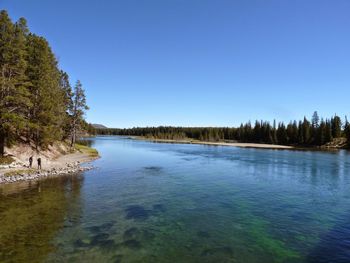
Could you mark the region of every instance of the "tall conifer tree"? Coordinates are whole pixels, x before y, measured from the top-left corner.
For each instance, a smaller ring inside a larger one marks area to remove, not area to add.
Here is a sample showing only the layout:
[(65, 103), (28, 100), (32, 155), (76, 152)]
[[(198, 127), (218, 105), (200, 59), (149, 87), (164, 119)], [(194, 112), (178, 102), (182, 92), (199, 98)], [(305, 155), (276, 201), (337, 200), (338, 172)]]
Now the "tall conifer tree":
[(85, 94), (80, 81), (78, 80), (74, 88), (73, 98), (72, 102), (73, 100), (72, 106), (70, 110), (71, 116), (71, 147), (74, 147), (76, 141), (77, 131), (79, 130), (85, 111), (89, 109), (86, 103), (86, 99)]
[(6, 11), (2, 10), (0, 13), (0, 155), (4, 155), (4, 148), (7, 141), (17, 138), (19, 134), (19, 130), (24, 128), (26, 124), (27, 108), (30, 104), (28, 88), (28, 83), (25, 73), (27, 64), (26, 61), (26, 50), (25, 46), (26, 42), (26, 21), (22, 18), (18, 23), (13, 24)]

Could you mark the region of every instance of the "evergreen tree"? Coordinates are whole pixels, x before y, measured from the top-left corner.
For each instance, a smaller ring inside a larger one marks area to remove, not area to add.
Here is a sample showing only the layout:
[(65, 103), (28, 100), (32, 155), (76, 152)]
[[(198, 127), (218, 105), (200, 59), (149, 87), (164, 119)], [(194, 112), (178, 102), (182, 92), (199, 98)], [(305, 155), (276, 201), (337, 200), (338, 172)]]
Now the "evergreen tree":
[(78, 80), (74, 88), (72, 109), (70, 109), (71, 117), (71, 147), (74, 147), (76, 140), (76, 138), (77, 132), (81, 125), (85, 111), (89, 109), (86, 103), (86, 99), (85, 94), (80, 81)]
[(319, 117), (317, 111), (315, 111), (312, 117), (312, 126), (315, 130), (316, 129), (319, 127)]
[(284, 145), (286, 145), (288, 142), (288, 137), (286, 128), (284, 124), (283, 123), (279, 123), (277, 131), (277, 135), (278, 143)]
[(326, 141), (326, 136), (327, 130), (326, 132), (327, 127), (325, 121), (322, 119), (320, 123), (318, 131), (318, 135), (316, 139), (316, 145), (320, 145), (319, 146), (324, 144), (328, 141)]
[(277, 138), (277, 133), (276, 120), (274, 120), (273, 123), (272, 138), (272, 140), (273, 144), (277, 144), (278, 139)]
[(312, 117), (311, 124), (311, 141), (312, 141), (314, 145), (320, 145), (320, 141), (319, 126), (319, 117), (317, 111), (315, 111)]
[(347, 117), (345, 117), (344, 133), (344, 134), (347, 139), (347, 147), (350, 148), (350, 125), (348, 121)]
[[(71, 121), (73, 117), (68, 115), (74, 110), (74, 104), (72, 100), (73, 94), (69, 82), (68, 74), (59, 69), (56, 58), (45, 38), (30, 33), (25, 19), (21, 18), (14, 24), (3, 9), (0, 13), (0, 155), (4, 154), (4, 145), (23, 138), (34, 141), (37, 146), (45, 146), (57, 140), (65, 139), (71, 131)], [(87, 109), (84, 93), (80, 86), (74, 95), (77, 100), (76, 109), (74, 116), (83, 127), (92, 131), (92, 126), (87, 124), (83, 119), (79, 111)]]
[(308, 121), (305, 116), (304, 119), (300, 127), (299, 127), (301, 131), (302, 135), (302, 141), (300, 141), (301, 144), (306, 145), (310, 143), (311, 135), (311, 126), (309, 121)]
[(333, 138), (337, 138), (341, 137), (341, 127), (342, 125), (341, 120), (339, 116), (335, 115), (331, 120), (332, 134)]
[(25, 59), (26, 57), (26, 51), (25, 46), (26, 40), (25, 36), (26, 28), (26, 23), (24, 19), (20, 19), (19, 23), (13, 24), (6, 11), (2, 10), (0, 13), (0, 155), (4, 155), (4, 148), (7, 141), (14, 139), (18, 136), (18, 130), (22, 129), (26, 124), (27, 108), (30, 104), (28, 88), (28, 84), (25, 73), (27, 64)]
[(65, 117), (66, 107), (65, 102), (65, 94), (60, 85), (60, 72), (57, 65), (57, 61), (47, 41), (43, 38), (29, 33), (27, 45), (28, 57), (27, 77), (31, 80), (31, 85), (30, 89), (31, 93), (31, 101), (34, 103), (30, 109), (30, 125), (32, 138), (36, 143), (36, 145), (46, 145), (54, 141), (62, 138), (63, 132), (63, 128)]
[(326, 120), (325, 125), (325, 143), (330, 142), (331, 142), (333, 138), (332, 133), (332, 127), (331, 122), (330, 120)]
[[(66, 115), (64, 120), (63, 131), (63, 139), (67, 139), (70, 135), (71, 129), (71, 118), (69, 114), (69, 112), (71, 112), (73, 108), (73, 93), (68, 74), (65, 72), (61, 70), (60, 75), (60, 86), (63, 92), (64, 96), (64, 102)], [(91, 128), (88, 124), (87, 124), (83, 126), (91, 131)]]

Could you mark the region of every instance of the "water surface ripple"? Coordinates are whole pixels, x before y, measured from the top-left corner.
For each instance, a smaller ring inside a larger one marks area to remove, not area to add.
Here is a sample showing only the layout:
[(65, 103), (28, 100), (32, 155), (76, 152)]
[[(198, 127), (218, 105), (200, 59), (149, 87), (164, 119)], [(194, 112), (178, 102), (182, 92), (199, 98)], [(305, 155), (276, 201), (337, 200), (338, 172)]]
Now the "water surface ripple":
[(350, 154), (344, 150), (336, 153), (280, 150), (246, 149), (230, 147), (175, 144), (160, 144), (117, 137), (98, 137), (90, 140), (92, 144), (100, 153), (102, 158), (94, 162), (96, 169), (79, 174), (26, 183), (0, 186), (0, 262), (237, 262), (245, 263), (302, 262), (350, 262)]

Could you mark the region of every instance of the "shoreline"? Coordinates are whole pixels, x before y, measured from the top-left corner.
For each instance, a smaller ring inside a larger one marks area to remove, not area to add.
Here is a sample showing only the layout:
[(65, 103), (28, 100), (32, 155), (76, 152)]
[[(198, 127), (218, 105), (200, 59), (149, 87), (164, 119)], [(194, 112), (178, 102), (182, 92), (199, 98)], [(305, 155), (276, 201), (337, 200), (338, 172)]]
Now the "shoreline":
[(90, 170), (94, 168), (93, 166), (81, 166), (81, 164), (85, 164), (95, 160), (99, 158), (99, 155), (92, 155), (89, 151), (83, 151), (72, 153), (62, 155), (55, 159), (51, 160), (47, 163), (43, 163), (43, 169), (38, 170), (34, 164), (33, 167), (35, 168), (30, 168), (22, 161), (17, 161), (13, 163), (6, 165), (2, 165), (2, 168), (0, 168), (0, 185), (26, 181), (31, 181), (49, 177), (71, 174), (84, 171)]
[(216, 146), (224, 146), (231, 147), (248, 148), (259, 149), (282, 150), (306, 151), (308, 151), (332, 152), (341, 150), (344, 148), (328, 147), (302, 147), (282, 145), (269, 144), (257, 143), (251, 143), (229, 142), (217, 142), (201, 141), (193, 139), (174, 140), (170, 139), (156, 139), (148, 138), (140, 136), (126, 136), (132, 139), (148, 141), (156, 143), (160, 143), (193, 144), (201, 145)]
[(268, 149), (277, 149), (294, 150), (298, 150), (303, 148), (298, 148), (293, 146), (279, 145), (270, 144), (250, 143), (228, 142), (211, 142), (207, 141), (191, 140), (182, 140), (160, 139), (155, 139), (138, 136), (128, 136), (128, 137), (133, 139), (149, 141), (157, 143), (169, 143), (190, 144), (206, 145), (213, 146), (227, 146), (234, 147), (247, 148)]

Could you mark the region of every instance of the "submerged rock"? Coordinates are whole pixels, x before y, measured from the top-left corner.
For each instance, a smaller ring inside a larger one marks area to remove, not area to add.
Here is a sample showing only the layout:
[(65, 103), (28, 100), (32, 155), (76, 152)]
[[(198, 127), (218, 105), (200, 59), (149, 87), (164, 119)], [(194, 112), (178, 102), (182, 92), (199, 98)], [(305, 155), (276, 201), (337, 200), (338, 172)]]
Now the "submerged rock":
[(150, 213), (149, 212), (151, 211), (146, 210), (143, 206), (137, 205), (130, 205), (132, 206), (128, 206), (125, 210), (126, 214), (126, 219), (144, 220), (148, 219)]
[(162, 204), (157, 204), (153, 205), (153, 211), (156, 212), (165, 212), (166, 210), (165, 206)]
[(99, 227), (101, 231), (108, 231), (114, 226), (115, 222), (116, 221), (109, 221), (111, 222), (107, 222), (103, 224)]
[(90, 243), (88, 241), (80, 239), (78, 239), (74, 242), (74, 246), (78, 248), (85, 248), (90, 246)]
[(121, 263), (122, 261), (123, 255), (116, 255), (113, 259), (113, 263)]
[(205, 238), (210, 238), (210, 234), (206, 231), (198, 231), (197, 234), (198, 237)]
[(91, 243), (91, 245), (98, 245), (103, 244), (104, 241), (108, 240), (109, 236), (109, 234), (105, 233), (101, 233), (96, 235), (92, 238)]
[(130, 239), (132, 240), (127, 240), (122, 243), (123, 246), (131, 249), (140, 249), (141, 247), (141, 243), (138, 241), (134, 239)]
[(100, 244), (98, 244), (101, 249), (107, 251), (114, 251), (118, 249), (118, 247), (115, 243), (114, 240), (113, 240), (107, 239), (109, 240), (104, 240), (100, 242), (98, 243)]
[(99, 233), (102, 231), (100, 231), (100, 227), (98, 226), (93, 226), (91, 227), (90, 227), (85, 228), (91, 232), (92, 233), (96, 233), (94, 234)]
[(115, 222), (116, 221), (109, 221), (111, 222), (107, 222), (100, 225), (90, 226), (92, 227), (86, 227), (86, 229), (92, 233), (96, 234), (97, 233), (106, 232), (110, 231), (113, 226), (114, 226)]
[(234, 253), (232, 248), (227, 246), (222, 246), (224, 247), (217, 247), (204, 249), (201, 254), (201, 256), (210, 256), (220, 254), (225, 256), (232, 257)]
[(125, 240), (134, 239), (138, 238), (140, 234), (140, 231), (135, 227), (131, 227), (133, 228), (130, 228), (125, 231), (123, 235), (123, 239)]

